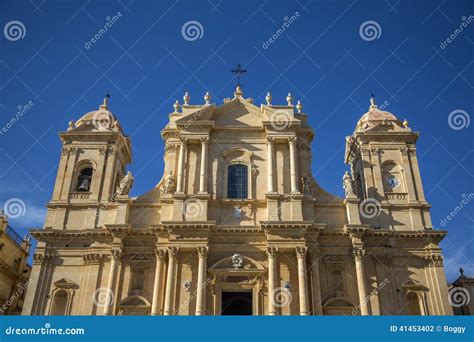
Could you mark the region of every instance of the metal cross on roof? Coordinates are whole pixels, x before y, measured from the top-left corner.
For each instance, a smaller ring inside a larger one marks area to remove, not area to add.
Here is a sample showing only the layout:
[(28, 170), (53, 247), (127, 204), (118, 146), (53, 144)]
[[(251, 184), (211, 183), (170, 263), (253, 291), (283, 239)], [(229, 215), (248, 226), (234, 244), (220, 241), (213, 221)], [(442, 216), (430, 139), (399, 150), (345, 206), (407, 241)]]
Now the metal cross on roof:
[(233, 72), (237, 78), (238, 82), (237, 85), (240, 86), (240, 80), (243, 75), (243, 74), (247, 72), (247, 70), (243, 69), (241, 65), (239, 64), (237, 64), (236, 68), (231, 70), (232, 74)]

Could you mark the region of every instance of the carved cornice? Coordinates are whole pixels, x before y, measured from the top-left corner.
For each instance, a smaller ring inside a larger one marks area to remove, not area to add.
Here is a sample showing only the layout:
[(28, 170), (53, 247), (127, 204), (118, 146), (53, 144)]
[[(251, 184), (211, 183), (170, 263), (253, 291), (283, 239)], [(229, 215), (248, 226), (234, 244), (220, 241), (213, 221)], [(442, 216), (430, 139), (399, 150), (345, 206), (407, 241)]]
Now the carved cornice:
[(442, 255), (438, 255), (432, 254), (434, 255), (427, 255), (423, 257), (427, 266), (432, 267), (442, 267), (443, 265), (443, 257)]

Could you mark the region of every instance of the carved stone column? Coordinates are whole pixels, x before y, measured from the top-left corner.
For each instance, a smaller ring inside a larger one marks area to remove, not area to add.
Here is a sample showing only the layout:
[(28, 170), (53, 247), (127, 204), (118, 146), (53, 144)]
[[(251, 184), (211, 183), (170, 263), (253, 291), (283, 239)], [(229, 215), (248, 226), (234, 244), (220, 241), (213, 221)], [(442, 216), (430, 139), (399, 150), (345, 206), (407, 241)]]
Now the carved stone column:
[(307, 290), (306, 263), (306, 259), (307, 247), (296, 247), (296, 253), (298, 265), (298, 277), (299, 291), (299, 295), (300, 315), (308, 315), (308, 294)]
[(295, 149), (297, 137), (291, 137), (289, 138), (288, 139), (289, 143), (290, 159), (290, 172), (291, 188), (291, 192), (294, 193), (298, 193), (298, 184), (296, 170), (296, 156)]
[(205, 138), (201, 138), (201, 157), (200, 174), (199, 193), (204, 194), (208, 193), (207, 192), (207, 160), (208, 144), (209, 138), (207, 137), (203, 137)]
[(198, 247), (199, 262), (198, 271), (197, 295), (196, 304), (196, 315), (201, 315), (205, 314), (205, 310), (206, 304), (205, 300), (206, 288), (207, 261), (208, 247)]
[(156, 261), (156, 265), (154, 282), (153, 295), (151, 313), (151, 315), (158, 315), (159, 311), (160, 293), (162, 281), (161, 282), (162, 274), (163, 263), (166, 257), (166, 249), (155, 248)]
[(111, 256), (111, 263), (109, 272), (109, 276), (107, 284), (106, 297), (104, 308), (104, 315), (111, 315), (113, 307), (115, 295), (114, 294), (115, 285), (115, 281), (117, 270), (117, 265), (121, 257), (122, 253), (121, 249), (112, 249)]
[(274, 168), (273, 157), (274, 153), (273, 148), (274, 142), (274, 138), (270, 137), (267, 137), (267, 177), (268, 177), (267, 181), (267, 185), (268, 193), (273, 193), (275, 192), (274, 188), (274, 184), (273, 169)]
[(268, 247), (266, 252), (268, 259), (268, 299), (269, 315), (276, 315), (276, 302), (275, 304), (276, 296), (275, 290), (276, 278), (276, 259), (278, 251), (277, 247)]
[(172, 311), (172, 301), (173, 303), (172, 296), (174, 291), (173, 286), (174, 288), (174, 279), (175, 275), (176, 259), (178, 252), (178, 247), (170, 247), (168, 250), (168, 266), (166, 284), (164, 310), (164, 315), (171, 315)]
[(364, 264), (363, 260), (365, 255), (365, 249), (357, 247), (353, 249), (355, 261), (358, 289), (359, 298), (361, 315), (370, 315), (369, 305), (370, 299), (367, 294), (367, 289), (366, 285)]
[(322, 308), (321, 289), (320, 287), (319, 260), (321, 253), (319, 248), (311, 252), (311, 263), (312, 283), (312, 287), (313, 293), (312, 291), (313, 303), (313, 315), (323, 315)]
[(184, 183), (184, 172), (185, 154), (187, 138), (184, 138), (180, 140), (180, 145), (178, 162), (177, 179), (177, 188), (176, 192), (179, 193), (183, 193)]

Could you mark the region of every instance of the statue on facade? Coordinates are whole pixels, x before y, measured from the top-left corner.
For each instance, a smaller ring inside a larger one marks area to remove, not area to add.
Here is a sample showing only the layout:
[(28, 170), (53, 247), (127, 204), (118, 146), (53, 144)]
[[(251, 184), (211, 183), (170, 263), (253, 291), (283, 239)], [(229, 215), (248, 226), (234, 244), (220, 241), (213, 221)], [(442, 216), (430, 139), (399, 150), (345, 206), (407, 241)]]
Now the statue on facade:
[(345, 191), (345, 197), (348, 198), (353, 198), (357, 197), (356, 194), (354, 187), (354, 182), (351, 176), (348, 171), (346, 171), (343, 177), (343, 187)]
[(160, 192), (162, 195), (167, 194), (172, 194), (175, 192), (176, 188), (176, 182), (172, 171), (170, 171), (168, 175), (167, 175), (161, 188)]
[(115, 195), (118, 196), (128, 195), (132, 187), (134, 181), (134, 177), (130, 171), (128, 171), (124, 178), (121, 180), (119, 185), (116, 190)]
[(311, 191), (311, 187), (310, 180), (307, 175), (306, 172), (300, 180), (301, 184), (301, 189), (303, 193), (310, 193)]

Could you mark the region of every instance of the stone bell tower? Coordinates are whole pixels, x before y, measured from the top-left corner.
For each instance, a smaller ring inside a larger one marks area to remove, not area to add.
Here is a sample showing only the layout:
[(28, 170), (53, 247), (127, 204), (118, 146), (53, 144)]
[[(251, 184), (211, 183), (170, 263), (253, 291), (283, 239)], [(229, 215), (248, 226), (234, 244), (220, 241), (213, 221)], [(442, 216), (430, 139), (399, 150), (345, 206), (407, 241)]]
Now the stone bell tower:
[(101, 214), (101, 208), (112, 201), (117, 187), (125, 175), (125, 168), (131, 161), (131, 147), (129, 138), (125, 136), (118, 121), (114, 115), (108, 108), (108, 96), (97, 110), (89, 112), (83, 116), (76, 122), (71, 121), (66, 132), (60, 133), (62, 145), (62, 151), (52, 198), (48, 205), (48, 213), (45, 224), (45, 228), (62, 229), (90, 229), (99, 226), (99, 221), (110, 220), (105, 212)]
[(362, 116), (358, 122), (353, 135), (346, 138), (346, 145), (345, 162), (351, 167), (351, 176), (347, 172), (344, 178), (344, 185), (346, 192), (346, 203), (348, 211), (348, 219), (350, 224), (369, 224), (374, 228), (380, 228), (400, 230), (411, 230), (432, 229), (432, 224), (429, 212), (430, 206), (425, 199), (418, 163), (415, 144), (419, 136), (418, 132), (413, 132), (409, 127), (407, 121), (402, 122), (398, 120), (396, 116), (379, 108), (372, 96), (369, 111)]

